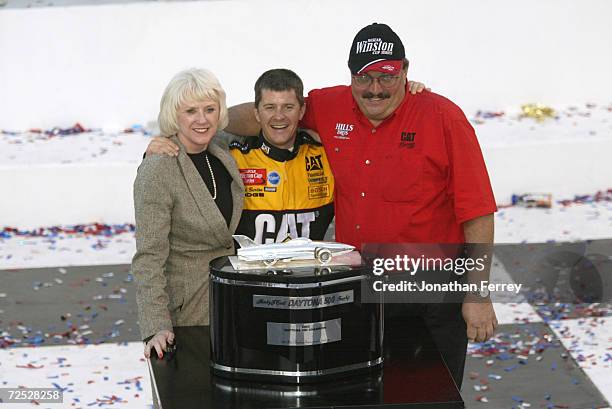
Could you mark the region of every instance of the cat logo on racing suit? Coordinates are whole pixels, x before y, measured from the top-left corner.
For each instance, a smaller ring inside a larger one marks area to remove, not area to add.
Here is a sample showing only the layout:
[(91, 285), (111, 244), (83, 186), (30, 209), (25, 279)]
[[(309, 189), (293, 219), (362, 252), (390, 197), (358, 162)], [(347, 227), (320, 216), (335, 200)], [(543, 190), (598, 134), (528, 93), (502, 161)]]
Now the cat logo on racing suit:
[(321, 155), (317, 155), (315, 156), (307, 156), (305, 157), (306, 167), (306, 171), (308, 172), (318, 170), (323, 170), (323, 164), (321, 159)]

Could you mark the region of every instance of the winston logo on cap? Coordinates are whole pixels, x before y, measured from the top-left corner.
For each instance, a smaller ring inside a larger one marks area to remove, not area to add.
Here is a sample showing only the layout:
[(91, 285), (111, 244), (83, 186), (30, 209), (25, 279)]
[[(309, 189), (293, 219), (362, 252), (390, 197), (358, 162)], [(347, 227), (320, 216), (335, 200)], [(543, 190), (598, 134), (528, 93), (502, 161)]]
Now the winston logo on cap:
[(394, 42), (383, 42), (381, 38), (370, 38), (370, 39), (362, 41), (357, 42), (356, 45), (355, 54), (367, 53), (371, 53), (374, 55), (384, 54), (387, 55), (393, 55)]

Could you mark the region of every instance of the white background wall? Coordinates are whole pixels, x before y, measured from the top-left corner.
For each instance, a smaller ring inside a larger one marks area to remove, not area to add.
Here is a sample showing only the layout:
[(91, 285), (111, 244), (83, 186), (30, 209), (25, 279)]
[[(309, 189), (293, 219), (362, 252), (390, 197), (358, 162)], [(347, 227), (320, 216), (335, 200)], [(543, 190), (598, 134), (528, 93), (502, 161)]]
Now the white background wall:
[[(308, 89), (348, 82), (347, 53), (356, 30), (374, 21), (390, 24), (403, 39), (410, 63), (409, 77), (419, 80), (458, 103), (469, 116), (477, 109), (516, 110), (525, 102), (539, 102), (554, 106), (590, 102), (610, 103), (612, 95), (612, 55), (610, 51), (612, 0), (521, 0), (497, 2), (482, 0), (379, 1), (347, 0), (224, 0), (193, 2), (171, 2), (0, 10), (0, 129), (23, 129), (35, 127), (71, 126), (76, 120), (89, 127), (120, 128), (136, 123), (146, 124), (156, 118), (161, 92), (173, 74), (189, 66), (207, 67), (218, 75), (227, 92), (229, 104), (251, 100), (254, 80), (266, 69), (284, 66), (298, 71)], [(0, 225), (34, 226), (99, 221), (122, 223), (133, 219), (131, 188), (136, 165), (109, 165), (104, 168), (89, 169), (33, 167), (29, 169), (5, 168), (0, 173), (0, 192), (11, 192), (11, 200), (0, 199)], [(608, 160), (611, 142), (488, 149), (484, 152), (498, 202), (507, 202), (512, 192), (541, 191), (567, 196), (612, 187), (612, 161)]]
[(206, 66), (219, 76), (228, 93), (230, 104), (250, 100), (254, 81), (263, 70), (276, 67), (291, 67), (302, 76), (308, 88), (348, 82), (347, 56), (351, 41), (358, 28), (375, 21), (389, 23), (403, 39), (411, 65), (409, 76), (427, 83), (436, 91), (450, 97), (469, 113), (479, 108), (492, 109), (516, 108), (529, 100), (551, 105), (591, 101), (608, 102), (612, 93), (612, 55), (610, 51), (612, 2), (605, 0), (520, 0), (500, 2), (481, 0), (380, 1), (346, 0), (227, 0), (222, 1), (140, 3), (113, 5), (0, 10), (0, 127), (15, 129), (72, 125), (76, 119), (95, 127), (122, 127), (137, 122), (145, 123), (156, 118), (158, 103), (164, 86), (176, 71), (191, 66)]

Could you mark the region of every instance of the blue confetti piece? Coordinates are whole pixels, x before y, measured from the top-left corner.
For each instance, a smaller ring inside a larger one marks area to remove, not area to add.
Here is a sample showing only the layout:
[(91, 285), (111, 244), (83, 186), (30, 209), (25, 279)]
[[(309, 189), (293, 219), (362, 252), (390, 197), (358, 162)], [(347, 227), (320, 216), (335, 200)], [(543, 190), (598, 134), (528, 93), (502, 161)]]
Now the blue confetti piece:
[(509, 372), (510, 372), (517, 368), (519, 366), (517, 365), (512, 365), (512, 366), (504, 368), (504, 371)]
[(64, 388), (62, 388), (59, 384), (55, 383), (52, 383), (52, 384), (55, 388), (64, 392), (68, 391), (68, 387)]
[(514, 356), (508, 353), (504, 352), (500, 354), (496, 357), (496, 359), (504, 361), (513, 359), (514, 357)]

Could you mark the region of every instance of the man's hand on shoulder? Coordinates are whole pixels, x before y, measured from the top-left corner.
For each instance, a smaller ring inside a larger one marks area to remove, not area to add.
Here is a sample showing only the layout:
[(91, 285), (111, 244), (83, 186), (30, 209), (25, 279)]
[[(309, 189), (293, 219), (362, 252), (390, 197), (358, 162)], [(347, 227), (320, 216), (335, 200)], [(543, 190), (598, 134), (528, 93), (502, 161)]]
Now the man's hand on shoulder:
[(158, 136), (154, 136), (148, 146), (147, 145), (146, 154), (147, 156), (152, 155), (159, 155), (178, 156), (179, 151), (179, 147), (173, 142), (169, 138)]
[(426, 88), (425, 84), (415, 81), (408, 81), (408, 84), (409, 92), (414, 95), (415, 94), (420, 93), (424, 90), (431, 91), (431, 88)]

